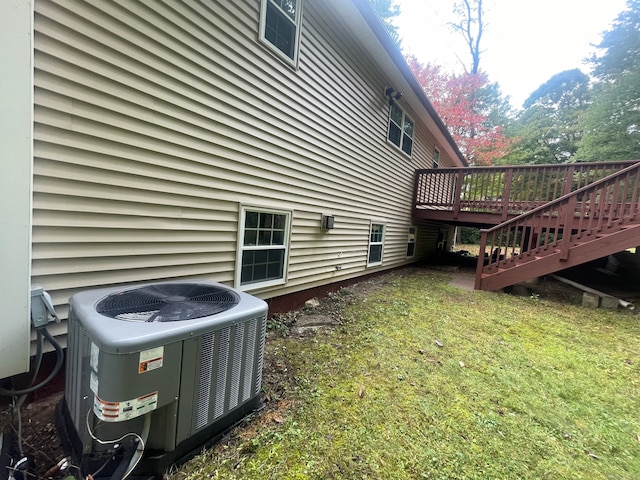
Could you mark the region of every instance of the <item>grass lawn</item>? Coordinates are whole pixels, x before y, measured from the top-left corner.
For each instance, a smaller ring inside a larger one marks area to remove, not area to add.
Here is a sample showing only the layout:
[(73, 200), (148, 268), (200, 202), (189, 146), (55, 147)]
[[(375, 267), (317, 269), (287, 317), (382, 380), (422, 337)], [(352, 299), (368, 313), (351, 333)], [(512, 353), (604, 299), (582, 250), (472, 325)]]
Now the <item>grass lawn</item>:
[(640, 322), (638, 316), (628, 311), (592, 310), (533, 297), (516, 297), (501, 293), (469, 292), (450, 286), (451, 273), (413, 268), (385, 275), (376, 287), (360, 290), (356, 285), (333, 295), (328, 301), (344, 305), (339, 326), (308, 335), (292, 335), (285, 321), (273, 324), (265, 355), (265, 392), (267, 407), (244, 422), (214, 448), (207, 451), (172, 473), (171, 479), (578, 479), (640, 479)]

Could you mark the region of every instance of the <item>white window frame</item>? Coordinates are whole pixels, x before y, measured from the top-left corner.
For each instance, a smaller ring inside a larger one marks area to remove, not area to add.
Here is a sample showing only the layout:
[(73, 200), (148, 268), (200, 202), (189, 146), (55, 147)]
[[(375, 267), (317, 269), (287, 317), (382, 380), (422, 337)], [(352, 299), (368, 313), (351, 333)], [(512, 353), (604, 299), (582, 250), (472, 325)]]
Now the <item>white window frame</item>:
[[(409, 157), (412, 157), (415, 135), (416, 125), (414, 121), (408, 116), (403, 108), (399, 106), (396, 102), (392, 102), (389, 109), (389, 118), (387, 136), (387, 141), (395, 147), (399, 149), (403, 154)], [(401, 132), (397, 144), (391, 137), (392, 127), (396, 127)], [(398, 109), (402, 114), (402, 118), (399, 124), (393, 117), (393, 110), (394, 108)], [(411, 141), (411, 147), (410, 152), (406, 152), (403, 148), (405, 137), (409, 138)], [(412, 131), (410, 136), (406, 131), (407, 123), (412, 124)]]
[[(367, 258), (367, 265), (368, 267), (381, 265), (383, 263), (384, 253), (384, 243), (386, 231), (386, 223), (377, 221), (372, 221), (370, 225), (368, 241)], [(378, 246), (379, 244), (381, 248), (380, 253), (380, 261), (370, 262), (371, 252), (371, 246)], [(374, 233), (374, 226), (382, 226), (381, 239), (379, 240), (372, 240)]]
[[(276, 0), (261, 0), (260, 35), (260, 41), (281, 59), (296, 69), (298, 65), (298, 62), (302, 16), (303, 0), (296, 0), (296, 5), (295, 18), (292, 19), (286, 12), (284, 12)], [(293, 58), (284, 52), (275, 44), (267, 38), (267, 13), (270, 8), (276, 9), (280, 15), (284, 15), (286, 21), (290, 21), (295, 29), (293, 44), (292, 48)]]
[[(416, 240), (417, 232), (417, 228), (413, 225), (408, 228), (407, 241), (407, 245), (406, 258), (411, 258), (415, 257)], [(409, 246), (413, 244), (413, 251), (411, 255), (409, 255)]]
[(436, 169), (440, 167), (440, 153), (439, 149), (435, 148), (434, 147), (433, 158), (433, 164), (432, 168)]
[[(288, 265), (290, 244), (292, 217), (294, 213), (290, 210), (277, 209), (260, 207), (255, 207), (248, 205), (241, 205), (240, 210), (237, 247), (235, 279), (235, 286), (240, 290), (253, 290), (272, 286), (285, 284), (287, 280)], [(285, 215), (285, 227), (283, 243), (274, 245), (245, 245), (245, 233), (247, 212), (253, 212), (280, 215)], [(258, 282), (254, 282), (242, 284), (243, 257), (243, 253), (249, 251), (280, 250), (284, 250), (284, 254), (281, 277)]]

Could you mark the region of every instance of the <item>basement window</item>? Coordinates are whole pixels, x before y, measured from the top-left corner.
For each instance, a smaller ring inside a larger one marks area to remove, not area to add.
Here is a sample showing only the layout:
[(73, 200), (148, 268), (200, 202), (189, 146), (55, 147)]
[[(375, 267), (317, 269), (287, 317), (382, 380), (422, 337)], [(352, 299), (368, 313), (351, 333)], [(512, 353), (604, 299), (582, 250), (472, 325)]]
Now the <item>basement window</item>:
[(264, 287), (284, 283), (288, 254), (291, 217), (291, 211), (267, 210), (242, 207), (239, 232), (240, 236), (236, 277), (236, 285), (243, 289)]
[(300, 29), (302, 14), (302, 0), (262, 0), (260, 34), (261, 40), (279, 56), (287, 62), (294, 66), (297, 65)]
[(411, 226), (408, 230), (406, 258), (411, 258), (415, 256), (416, 233), (416, 227)]
[(371, 223), (368, 252), (368, 259), (367, 266), (373, 266), (382, 264), (384, 240), (384, 231), (385, 225), (381, 223)]

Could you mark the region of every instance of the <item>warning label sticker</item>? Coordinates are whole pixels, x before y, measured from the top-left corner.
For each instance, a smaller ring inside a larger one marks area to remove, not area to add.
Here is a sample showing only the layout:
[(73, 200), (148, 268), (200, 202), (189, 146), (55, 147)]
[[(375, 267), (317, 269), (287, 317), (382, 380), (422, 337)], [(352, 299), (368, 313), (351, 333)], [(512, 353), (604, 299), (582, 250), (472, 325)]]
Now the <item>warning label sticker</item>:
[(160, 346), (152, 349), (145, 350), (140, 352), (139, 365), (139, 372), (140, 374), (148, 372), (162, 367), (163, 363), (164, 347)]
[(96, 416), (100, 419), (106, 422), (119, 422), (143, 415), (157, 408), (158, 398), (158, 392), (156, 391), (134, 399), (117, 402), (108, 402), (101, 399), (96, 395), (94, 395), (94, 404), (93, 409)]

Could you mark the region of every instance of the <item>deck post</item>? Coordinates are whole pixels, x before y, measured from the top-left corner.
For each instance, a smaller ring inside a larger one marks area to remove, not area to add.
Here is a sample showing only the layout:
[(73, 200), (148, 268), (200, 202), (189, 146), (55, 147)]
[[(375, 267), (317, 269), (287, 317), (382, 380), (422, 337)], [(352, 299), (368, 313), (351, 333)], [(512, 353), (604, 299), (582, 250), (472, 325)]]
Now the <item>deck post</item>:
[(562, 196), (563, 196), (569, 193), (573, 190), (573, 178), (575, 171), (575, 166), (571, 165), (565, 172), (563, 189)]
[(481, 228), (480, 233), (481, 234), (480, 241), (478, 259), (476, 270), (474, 290), (481, 290), (482, 273), (484, 266), (484, 262), (485, 254), (487, 239), (487, 231)]
[(574, 215), (577, 203), (576, 195), (572, 195), (568, 200), (559, 216), (561, 220), (558, 225), (562, 225), (562, 233), (563, 237), (560, 246), (560, 260), (565, 262), (568, 258), (572, 237), (573, 226), (575, 215)]
[(453, 218), (457, 219), (459, 215), (461, 207), (461, 198), (462, 186), (464, 178), (464, 170), (460, 169), (457, 173), (456, 178), (454, 189), (454, 194), (453, 203), (454, 201), (453, 210)]
[(501, 210), (501, 220), (504, 221), (507, 219), (509, 208), (510, 198), (511, 186), (513, 175), (513, 168), (508, 168), (505, 173), (504, 187)]

